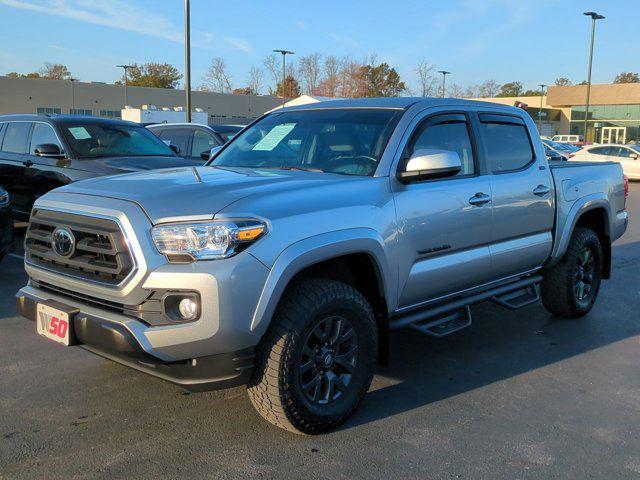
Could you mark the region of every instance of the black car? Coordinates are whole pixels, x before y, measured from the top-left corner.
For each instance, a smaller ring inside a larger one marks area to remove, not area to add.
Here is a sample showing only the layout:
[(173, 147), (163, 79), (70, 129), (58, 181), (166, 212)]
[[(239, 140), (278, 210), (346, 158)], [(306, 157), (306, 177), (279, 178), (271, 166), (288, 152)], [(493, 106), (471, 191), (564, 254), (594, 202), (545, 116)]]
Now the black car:
[(149, 131), (139, 124), (119, 120), (67, 115), (30, 115), (0, 115), (0, 186), (5, 188), (11, 196), (13, 212), (16, 219), (28, 219), (34, 200), (52, 189), (79, 180), (99, 176), (170, 167), (202, 165), (203, 161), (183, 158)]
[(191, 158), (193, 160), (208, 160), (212, 148), (222, 146), (226, 141), (208, 125), (193, 123), (162, 123), (150, 125), (146, 127), (168, 145), (176, 148), (180, 155)]
[(6, 254), (13, 248), (13, 225), (10, 200), (8, 192), (0, 188), (0, 262)]

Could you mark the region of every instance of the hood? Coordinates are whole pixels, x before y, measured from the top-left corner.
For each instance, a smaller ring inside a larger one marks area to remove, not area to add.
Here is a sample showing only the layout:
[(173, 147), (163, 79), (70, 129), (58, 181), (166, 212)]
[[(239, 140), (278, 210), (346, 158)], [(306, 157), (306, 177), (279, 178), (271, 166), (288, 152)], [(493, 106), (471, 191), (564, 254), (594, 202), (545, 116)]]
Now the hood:
[(112, 157), (102, 157), (93, 159), (83, 160), (80, 162), (87, 162), (91, 172), (95, 171), (96, 167), (108, 174), (115, 174), (167, 168), (178, 167), (201, 166), (205, 162), (199, 159), (191, 159), (179, 157), (163, 156), (127, 156), (123, 157), (117, 156)]
[(153, 223), (159, 223), (181, 217), (212, 216), (237, 200), (253, 195), (310, 188), (315, 186), (360, 179), (369, 177), (349, 177), (341, 175), (314, 172), (218, 167), (189, 167), (157, 170), (106, 177), (99, 177), (70, 184), (55, 191), (114, 198), (134, 202), (142, 207)]

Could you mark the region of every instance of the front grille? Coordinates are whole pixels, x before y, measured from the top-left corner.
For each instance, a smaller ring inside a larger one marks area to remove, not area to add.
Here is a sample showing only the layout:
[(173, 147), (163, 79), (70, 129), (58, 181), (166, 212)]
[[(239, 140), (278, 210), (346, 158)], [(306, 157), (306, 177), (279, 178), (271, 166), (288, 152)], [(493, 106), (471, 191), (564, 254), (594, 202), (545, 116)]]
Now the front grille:
[[(26, 261), (38, 267), (45, 268), (61, 274), (111, 285), (118, 285), (133, 271), (134, 263), (123, 234), (116, 222), (112, 220), (42, 209), (34, 209), (25, 238), (25, 251)], [(75, 238), (75, 250), (70, 257), (59, 256), (52, 248), (52, 233), (58, 227), (67, 227)]]

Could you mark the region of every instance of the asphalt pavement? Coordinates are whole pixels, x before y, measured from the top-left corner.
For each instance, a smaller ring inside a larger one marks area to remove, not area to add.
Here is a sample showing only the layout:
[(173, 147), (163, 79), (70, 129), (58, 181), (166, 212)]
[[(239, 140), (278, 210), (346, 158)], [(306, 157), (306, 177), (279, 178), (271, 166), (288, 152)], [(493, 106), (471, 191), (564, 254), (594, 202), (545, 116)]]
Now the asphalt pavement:
[(16, 316), (12, 295), (26, 282), (19, 250), (0, 264), (0, 479), (35, 478), (39, 479), (288, 478), (420, 478), (526, 478), (599, 479), (638, 478), (640, 470), (640, 183), (632, 184), (628, 207), (631, 219), (630, 229), (613, 248), (613, 278), (603, 284), (596, 306), (587, 317), (577, 320), (554, 320), (539, 304), (511, 313), (491, 303), (473, 307), (473, 326), (443, 339), (432, 339), (407, 330), (393, 335), (391, 365), (379, 368), (362, 408), (339, 430), (316, 437), (295, 436), (265, 423), (254, 411), (243, 388), (191, 395), (174, 386), (94, 356), (79, 348), (65, 348), (36, 336), (34, 324)]

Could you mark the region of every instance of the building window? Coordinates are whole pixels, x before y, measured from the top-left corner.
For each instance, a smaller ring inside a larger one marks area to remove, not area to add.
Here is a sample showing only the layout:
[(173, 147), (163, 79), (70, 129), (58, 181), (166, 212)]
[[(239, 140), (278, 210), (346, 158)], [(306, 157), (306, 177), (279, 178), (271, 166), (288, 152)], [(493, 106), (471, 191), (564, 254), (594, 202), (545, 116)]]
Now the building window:
[(114, 118), (121, 118), (121, 111), (107, 110), (100, 110), (100, 115), (101, 117)]
[(61, 108), (55, 107), (37, 107), (37, 113), (40, 114), (61, 114)]
[(75, 115), (92, 116), (93, 114), (91, 109), (70, 109), (70, 113), (71, 115)]

